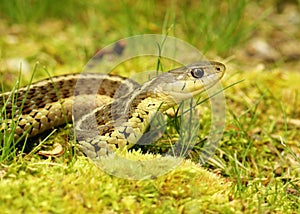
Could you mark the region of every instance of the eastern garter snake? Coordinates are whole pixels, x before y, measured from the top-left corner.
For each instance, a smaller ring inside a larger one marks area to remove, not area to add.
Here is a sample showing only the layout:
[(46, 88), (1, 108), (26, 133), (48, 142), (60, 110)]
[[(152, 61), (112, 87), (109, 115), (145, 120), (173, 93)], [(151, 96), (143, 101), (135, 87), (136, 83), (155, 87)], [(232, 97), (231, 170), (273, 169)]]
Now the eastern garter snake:
[[(91, 158), (102, 156), (118, 148), (131, 147), (141, 138), (154, 114), (158, 111), (162, 112), (179, 103), (198, 94), (204, 90), (214, 85), (223, 75), (225, 71), (225, 67), (222, 63), (216, 62), (201, 62), (172, 70), (164, 73), (156, 77), (141, 85), (132, 80), (115, 75), (95, 74), (71, 74), (59, 76), (37, 82), (27, 87), (21, 88), (16, 91), (13, 97), (11, 92), (3, 93), (0, 99), (0, 104), (2, 111), (2, 116), (4, 111), (8, 120), (2, 121), (1, 131), (0, 134), (10, 131), (13, 121), (17, 124), (14, 135), (15, 139), (26, 136), (33, 137), (45, 131), (64, 124), (68, 121), (75, 121), (75, 129), (79, 143), (84, 153)], [(99, 86), (96, 96), (92, 91), (91, 87), (95, 85)], [(92, 107), (94, 110), (87, 112)], [(15, 96), (15, 100), (11, 99)], [(18, 111), (21, 110), (22, 114)]]

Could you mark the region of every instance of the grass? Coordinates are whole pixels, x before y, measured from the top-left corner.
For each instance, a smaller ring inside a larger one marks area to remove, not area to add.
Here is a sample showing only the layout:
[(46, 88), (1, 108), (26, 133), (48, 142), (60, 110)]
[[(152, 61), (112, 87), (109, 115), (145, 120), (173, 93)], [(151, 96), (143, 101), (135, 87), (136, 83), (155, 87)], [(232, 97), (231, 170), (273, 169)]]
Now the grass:
[[(280, 72), (266, 73), (253, 72), (245, 77), (248, 79), (238, 88), (231, 88), (232, 92), (228, 92), (228, 102), (232, 100), (233, 104), (228, 104), (229, 116), (230, 120), (228, 129), (224, 134), (222, 143), (218, 157), (221, 166), (227, 166), (223, 170), (228, 177), (235, 180), (237, 184), (236, 194), (241, 197), (249, 203), (249, 195), (260, 197), (258, 203), (260, 211), (265, 211), (265, 206), (269, 209), (273, 209), (278, 212), (281, 205), (285, 209), (294, 209), (299, 210), (298, 204), (299, 198), (296, 197), (289, 201), (292, 197), (285, 193), (286, 189), (291, 187), (294, 183), (298, 183), (296, 193), (299, 189), (299, 160), (294, 156), (299, 153), (299, 136), (296, 134), (299, 128), (287, 123), (290, 113), (295, 111), (288, 107), (298, 101), (296, 95), (295, 85), (291, 84), (293, 78), (299, 79), (299, 75), (295, 73), (291, 73), (289, 79), (284, 80), (277, 77), (281, 75)], [(289, 87), (285, 88), (294, 97), (288, 101), (280, 84), (289, 84)], [(259, 80), (256, 85), (251, 86), (254, 79)], [(277, 79), (276, 85), (271, 84), (273, 79)], [(247, 89), (251, 87), (251, 94)], [(256, 195), (263, 192), (262, 196)], [(242, 108), (240, 112), (237, 108)], [(294, 148), (292, 152), (290, 148)]]
[[(0, 161), (3, 162), (8, 161), (16, 157), (18, 152), (16, 147), (19, 142), (21, 142), (21, 139), (15, 140), (14, 138), (14, 134), (16, 131), (17, 125), (20, 120), (21, 115), (17, 113), (22, 111), (25, 99), (21, 101), (22, 102), (18, 105), (19, 107), (18, 109), (15, 104), (18, 103), (18, 95), (17, 91), (19, 87), (20, 77), (22, 75), (19, 75), (19, 79), (15, 84), (11, 92), (13, 92), (7, 96), (2, 96), (1, 99), (0, 103), (1, 103), (0, 121), (2, 125), (1, 129), (0, 142), (4, 142), (3, 143), (0, 148)], [(21, 154), (22, 153), (27, 139), (24, 140), (24, 145), (21, 150)], [(6, 107), (8, 110), (10, 105), (11, 107), (11, 112), (6, 112)], [(15, 118), (15, 120), (11, 120), (11, 118)], [(25, 137), (24, 133), (21, 137)], [(26, 99), (26, 94), (25, 97)]]
[[(252, 213), (300, 213), (300, 186), (299, 133), (299, 73), (280, 69), (260, 72), (250, 68), (246, 72), (240, 71), (229, 61), (223, 82), (225, 87), (241, 80), (243, 81), (225, 90), (227, 106), (225, 132), (215, 155), (202, 168), (197, 163), (197, 149), (191, 158), (194, 162), (186, 160), (177, 168), (169, 173), (152, 180), (139, 181), (123, 179), (106, 174), (85, 158), (74, 148), (73, 141), (68, 139), (69, 129), (60, 129), (48, 138), (46, 147), (56, 142), (62, 142), (66, 152), (61, 156), (45, 158), (33, 152), (22, 154), (16, 152), (9, 146), (4, 146), (6, 153), (1, 157), (0, 174), (0, 208), (3, 213), (20, 212), (45, 212), (62, 213), (81, 212), (170, 213), (198, 213), (202, 212), (233, 213), (239, 212)], [(15, 66), (11, 65), (11, 59), (22, 58), (31, 66), (38, 61), (41, 66), (36, 68), (35, 80), (49, 76), (42, 70), (46, 69), (53, 75), (77, 71), (81, 71), (88, 59), (100, 48), (123, 37), (143, 33), (167, 33), (185, 40), (211, 56), (217, 55), (229, 58), (233, 50), (243, 44), (253, 32), (259, 23), (247, 19), (247, 10), (254, 2), (233, 0), (223, 1), (220, 5), (212, 7), (209, 1), (192, 1), (188, 4), (182, 1), (175, 4), (170, 1), (164, 1), (158, 4), (153, 1), (117, 1), (111, 4), (94, 1), (84, 4), (79, 1), (65, 1), (64, 6), (48, 1), (30, 1), (15, 0), (0, 2), (1, 14), (0, 29), (0, 37), (0, 69), (4, 91), (12, 89), (17, 81), (21, 86), (31, 81), (31, 69), (22, 71), (22, 80), (18, 81), (19, 63)], [(196, 142), (201, 148), (210, 127), (210, 110), (209, 103), (202, 103), (198, 108), (202, 114), (200, 128)], [(150, 154), (142, 154), (138, 151), (124, 154), (135, 159), (152, 158)], [(125, 71), (137, 72), (144, 63), (138, 64), (127, 64)], [(35, 138), (40, 150), (46, 150), (45, 144)], [(176, 128), (170, 127), (170, 134), (176, 134)]]

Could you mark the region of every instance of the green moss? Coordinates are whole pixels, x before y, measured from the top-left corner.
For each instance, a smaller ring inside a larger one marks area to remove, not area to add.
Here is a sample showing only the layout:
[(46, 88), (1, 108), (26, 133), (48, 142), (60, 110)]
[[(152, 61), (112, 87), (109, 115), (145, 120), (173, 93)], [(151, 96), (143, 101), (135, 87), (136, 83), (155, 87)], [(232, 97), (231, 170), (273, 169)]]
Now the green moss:
[(155, 179), (135, 180), (124, 179), (109, 175), (101, 170), (86, 158), (79, 156), (72, 166), (53, 162), (49, 160), (32, 159), (22, 163), (16, 162), (3, 170), (0, 186), (2, 194), (0, 196), (0, 209), (6, 212), (53, 212), (57, 213), (86, 212), (99, 212), (103, 211), (128, 212), (130, 213), (142, 211), (148, 213), (152, 211), (156, 213), (161, 213), (165, 211), (176, 214), (176, 210), (184, 210), (197, 209), (201, 211), (208, 209), (214, 209), (217, 205), (229, 209), (230, 205), (228, 196), (229, 190), (229, 183), (223, 179), (203, 169), (189, 161), (185, 161), (177, 168), (169, 173)]

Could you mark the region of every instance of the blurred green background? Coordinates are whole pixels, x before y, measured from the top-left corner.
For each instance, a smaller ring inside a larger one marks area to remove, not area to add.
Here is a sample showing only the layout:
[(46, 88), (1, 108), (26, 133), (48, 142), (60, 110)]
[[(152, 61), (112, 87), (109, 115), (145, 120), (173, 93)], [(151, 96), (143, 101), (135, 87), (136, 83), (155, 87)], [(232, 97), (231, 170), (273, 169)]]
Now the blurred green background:
[[(22, 61), (25, 71), (27, 63), (31, 68), (37, 60), (55, 73), (74, 71), (80, 71), (82, 67), (99, 49), (120, 39), (138, 34), (152, 33), (157, 34), (167, 34), (185, 40), (199, 49), (211, 59), (220, 58), (234, 60), (241, 65), (256, 65), (261, 62), (266, 63), (281, 64), (288, 60), (297, 61), (299, 52), (292, 53), (287, 46), (294, 47), (299, 41), (299, 4), (295, 1), (260, 1), (238, 0), (214, 1), (207, 0), (197, 1), (129, 1), (124, 0), (107, 2), (93, 0), (89, 1), (69, 0), (62, 1), (56, 0), (0, 0), (0, 51), (1, 63), (0, 72), (5, 73), (16, 69), (18, 62)], [(285, 42), (292, 40), (292, 44)], [(275, 20), (280, 18), (280, 23)]]

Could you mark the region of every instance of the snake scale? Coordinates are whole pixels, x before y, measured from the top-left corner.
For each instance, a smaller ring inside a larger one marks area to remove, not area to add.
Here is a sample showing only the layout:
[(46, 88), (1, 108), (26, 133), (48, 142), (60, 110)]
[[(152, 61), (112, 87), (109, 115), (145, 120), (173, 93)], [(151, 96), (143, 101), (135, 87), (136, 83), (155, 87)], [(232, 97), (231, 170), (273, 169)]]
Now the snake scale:
[[(179, 103), (200, 93), (213, 85), (221, 79), (225, 71), (225, 66), (219, 62), (206, 62), (205, 61), (170, 70), (161, 74), (141, 85), (132, 80), (115, 75), (88, 73), (62, 75), (34, 83), (27, 87), (21, 88), (14, 92), (6, 92), (1, 95), (0, 106), (6, 119), (2, 120), (0, 134), (8, 133), (13, 130), (15, 139), (35, 136), (48, 130), (66, 123), (73, 121), (78, 142), (85, 154), (92, 158), (97, 158), (109, 153), (117, 148), (132, 147), (142, 136), (157, 111), (162, 112)], [(91, 89), (97, 85), (96, 93)], [(17, 124), (13, 129), (13, 123)]]

